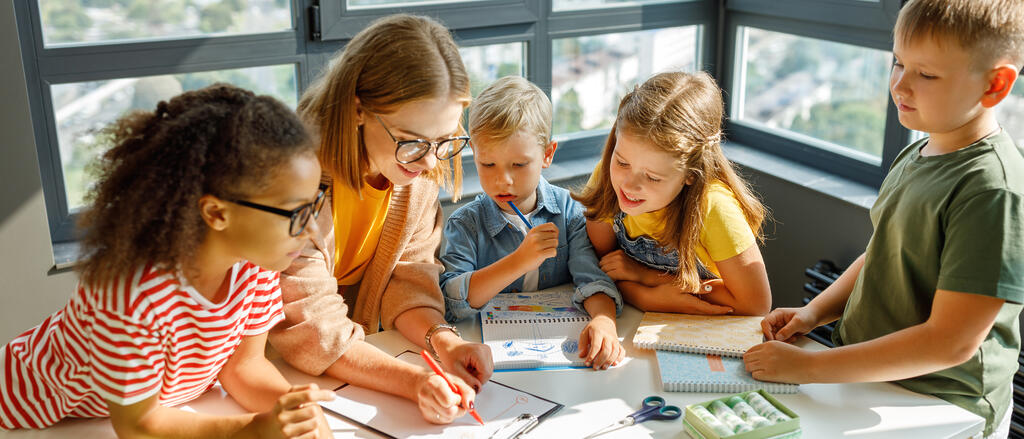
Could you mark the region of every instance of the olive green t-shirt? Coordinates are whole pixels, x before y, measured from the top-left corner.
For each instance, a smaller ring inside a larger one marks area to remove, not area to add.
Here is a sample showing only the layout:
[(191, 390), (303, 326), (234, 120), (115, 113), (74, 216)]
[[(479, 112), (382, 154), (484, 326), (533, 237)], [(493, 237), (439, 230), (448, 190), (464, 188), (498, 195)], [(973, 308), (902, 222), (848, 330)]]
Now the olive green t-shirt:
[(987, 436), (1008, 408), (1020, 347), (1018, 316), (1024, 301), (1024, 153), (1003, 130), (958, 151), (937, 156), (922, 157), (920, 151), (927, 139), (911, 144), (900, 153), (883, 183), (870, 215), (874, 230), (866, 251), (864, 263), (833, 337), (838, 346), (870, 340), (925, 322), (929, 317), (936, 288), (1000, 298), (1006, 300), (994, 325), (975, 354), (963, 364), (933, 373), (896, 382), (911, 390), (934, 395), (984, 417)]

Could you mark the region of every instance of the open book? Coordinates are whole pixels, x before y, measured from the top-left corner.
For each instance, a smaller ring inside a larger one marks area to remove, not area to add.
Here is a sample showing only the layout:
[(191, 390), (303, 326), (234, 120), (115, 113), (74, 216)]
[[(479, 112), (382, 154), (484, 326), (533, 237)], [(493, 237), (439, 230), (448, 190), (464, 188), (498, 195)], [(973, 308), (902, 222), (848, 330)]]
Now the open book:
[(632, 342), (639, 348), (677, 351), (737, 357), (741, 357), (746, 350), (764, 341), (760, 324), (764, 317), (759, 316), (713, 316), (647, 312), (639, 324)]
[(525, 293), (504, 293), (498, 295), (480, 310), (482, 341), (491, 348), (495, 371), (578, 367), (585, 367), (579, 355), (579, 335), (590, 320), (589, 316), (575, 308), (571, 301), (574, 289), (573, 285), (564, 285), (535, 292)]

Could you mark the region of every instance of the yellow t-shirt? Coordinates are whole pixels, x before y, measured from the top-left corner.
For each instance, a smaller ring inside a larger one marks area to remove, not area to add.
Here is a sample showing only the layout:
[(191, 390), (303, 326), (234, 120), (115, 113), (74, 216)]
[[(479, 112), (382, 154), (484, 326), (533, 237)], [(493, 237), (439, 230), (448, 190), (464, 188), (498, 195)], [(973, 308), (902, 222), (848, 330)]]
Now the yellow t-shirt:
[[(700, 244), (695, 250), (701, 263), (717, 276), (721, 276), (715, 262), (728, 259), (741, 253), (755, 243), (756, 239), (754, 233), (746, 221), (742, 208), (732, 191), (721, 181), (715, 180), (707, 186), (704, 227), (701, 233)], [(639, 215), (626, 215), (623, 219), (627, 234), (634, 239), (642, 235), (653, 237), (659, 232), (664, 224), (664, 209), (658, 211), (650, 212)], [(611, 224), (613, 219), (609, 218), (602, 220)]]
[(393, 191), (393, 184), (384, 189), (378, 189), (365, 182), (361, 189), (363, 196), (360, 200), (359, 193), (343, 183), (336, 182), (333, 186), (333, 215), (335, 239), (335, 258), (334, 275), (340, 285), (354, 285), (360, 281), (370, 261), (375, 253), (389, 208), (390, 197)]

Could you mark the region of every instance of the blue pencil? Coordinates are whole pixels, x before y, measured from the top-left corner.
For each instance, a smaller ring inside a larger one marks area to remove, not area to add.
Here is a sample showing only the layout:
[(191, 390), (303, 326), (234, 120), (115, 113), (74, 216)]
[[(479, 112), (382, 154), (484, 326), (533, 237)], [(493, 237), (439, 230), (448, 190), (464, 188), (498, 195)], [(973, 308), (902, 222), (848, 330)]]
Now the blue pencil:
[(532, 229), (532, 226), (530, 222), (523, 214), (513, 203), (512, 201), (508, 201), (509, 206), (513, 209), (513, 210), (522, 220), (525, 224), (528, 230)]

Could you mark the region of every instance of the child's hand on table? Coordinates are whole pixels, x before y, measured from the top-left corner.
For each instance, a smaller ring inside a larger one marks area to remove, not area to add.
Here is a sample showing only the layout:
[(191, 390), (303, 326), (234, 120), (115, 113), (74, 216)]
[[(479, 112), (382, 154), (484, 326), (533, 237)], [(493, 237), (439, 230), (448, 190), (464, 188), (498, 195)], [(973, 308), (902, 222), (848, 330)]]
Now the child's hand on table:
[(557, 256), (558, 239), (559, 231), (557, 227), (554, 223), (545, 223), (534, 227), (527, 233), (523, 241), (515, 252), (528, 266), (529, 270), (537, 269), (547, 259)]
[(798, 308), (779, 308), (772, 311), (762, 320), (761, 326), (766, 340), (776, 340), (791, 343), (795, 340), (796, 336), (806, 334), (818, 326), (818, 318), (807, 306)]
[(579, 338), (580, 358), (585, 358), (585, 364), (597, 370), (606, 369), (610, 366), (616, 366), (624, 357), (625, 352), (618, 338), (614, 319), (604, 316), (595, 316), (588, 324), (581, 333)]
[(793, 345), (779, 341), (768, 341), (750, 348), (743, 356), (746, 370), (752, 374), (753, 378), (763, 381), (800, 384), (810, 382), (810, 372), (814, 372), (811, 365), (812, 353)]
[(274, 438), (291, 438), (306, 437), (326, 439), (330, 437), (330, 432), (318, 401), (329, 401), (334, 399), (334, 393), (328, 390), (321, 390), (314, 383), (301, 386), (294, 386), (285, 394), (279, 397), (273, 409), (258, 415), (255, 420), (259, 426), (258, 430), (261, 437)]

